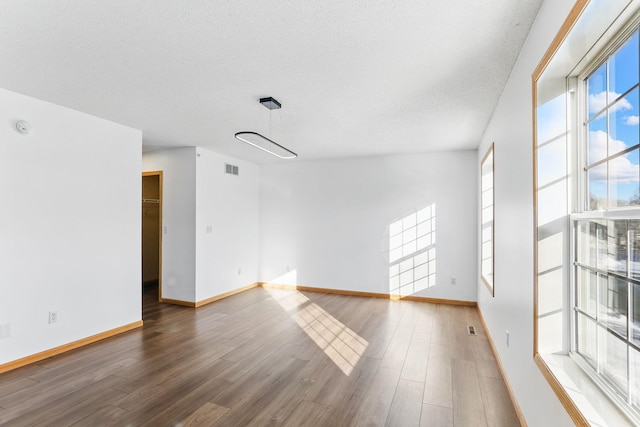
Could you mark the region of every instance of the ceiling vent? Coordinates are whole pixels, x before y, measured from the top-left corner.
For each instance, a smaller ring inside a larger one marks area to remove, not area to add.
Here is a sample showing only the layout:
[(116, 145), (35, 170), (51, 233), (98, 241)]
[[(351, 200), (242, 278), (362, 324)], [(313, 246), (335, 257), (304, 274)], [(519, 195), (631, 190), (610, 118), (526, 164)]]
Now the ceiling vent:
[(239, 168), (238, 166), (229, 164), (225, 164), (225, 173), (235, 175), (239, 175)]

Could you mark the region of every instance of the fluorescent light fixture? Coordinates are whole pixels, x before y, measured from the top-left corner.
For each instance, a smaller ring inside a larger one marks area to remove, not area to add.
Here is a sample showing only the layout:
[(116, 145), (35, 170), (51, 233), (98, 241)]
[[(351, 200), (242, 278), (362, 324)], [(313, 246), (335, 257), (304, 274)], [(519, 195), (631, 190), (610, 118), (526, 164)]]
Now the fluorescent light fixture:
[(282, 159), (292, 159), (297, 157), (297, 154), (260, 134), (255, 132), (243, 131), (235, 134), (235, 138), (248, 144)]

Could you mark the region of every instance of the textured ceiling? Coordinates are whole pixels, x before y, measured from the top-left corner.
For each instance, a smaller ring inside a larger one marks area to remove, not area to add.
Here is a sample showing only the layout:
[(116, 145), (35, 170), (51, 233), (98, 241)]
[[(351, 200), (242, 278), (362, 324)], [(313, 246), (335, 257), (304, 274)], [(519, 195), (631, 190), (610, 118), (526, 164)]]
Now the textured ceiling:
[[(278, 160), (234, 139), (235, 131), (259, 131), (298, 153), (300, 160), (476, 148), (500, 95), (542, 0), (389, 0), (385, 1), (235, 0), (91, 0), (1, 0), (0, 5), (0, 87), (59, 104), (142, 130), (145, 149), (181, 146), (198, 146), (258, 163)], [(271, 113), (257, 102), (262, 96), (273, 96), (283, 104), (283, 109)]]

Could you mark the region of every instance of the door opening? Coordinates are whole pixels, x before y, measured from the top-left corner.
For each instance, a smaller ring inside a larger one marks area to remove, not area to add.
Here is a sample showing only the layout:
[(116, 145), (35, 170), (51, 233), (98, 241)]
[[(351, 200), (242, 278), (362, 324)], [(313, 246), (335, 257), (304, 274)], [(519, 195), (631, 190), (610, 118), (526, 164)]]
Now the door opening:
[(161, 302), (162, 294), (162, 171), (142, 172), (142, 278), (143, 306), (145, 300), (153, 299)]

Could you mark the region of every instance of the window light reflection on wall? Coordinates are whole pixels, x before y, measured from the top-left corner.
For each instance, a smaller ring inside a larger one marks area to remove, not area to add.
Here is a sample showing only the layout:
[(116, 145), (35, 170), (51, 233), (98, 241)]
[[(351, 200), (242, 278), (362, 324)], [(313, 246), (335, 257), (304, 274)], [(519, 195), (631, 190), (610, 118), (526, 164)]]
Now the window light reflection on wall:
[(393, 296), (408, 296), (436, 285), (436, 208), (434, 203), (393, 223), (389, 227), (389, 293)]

